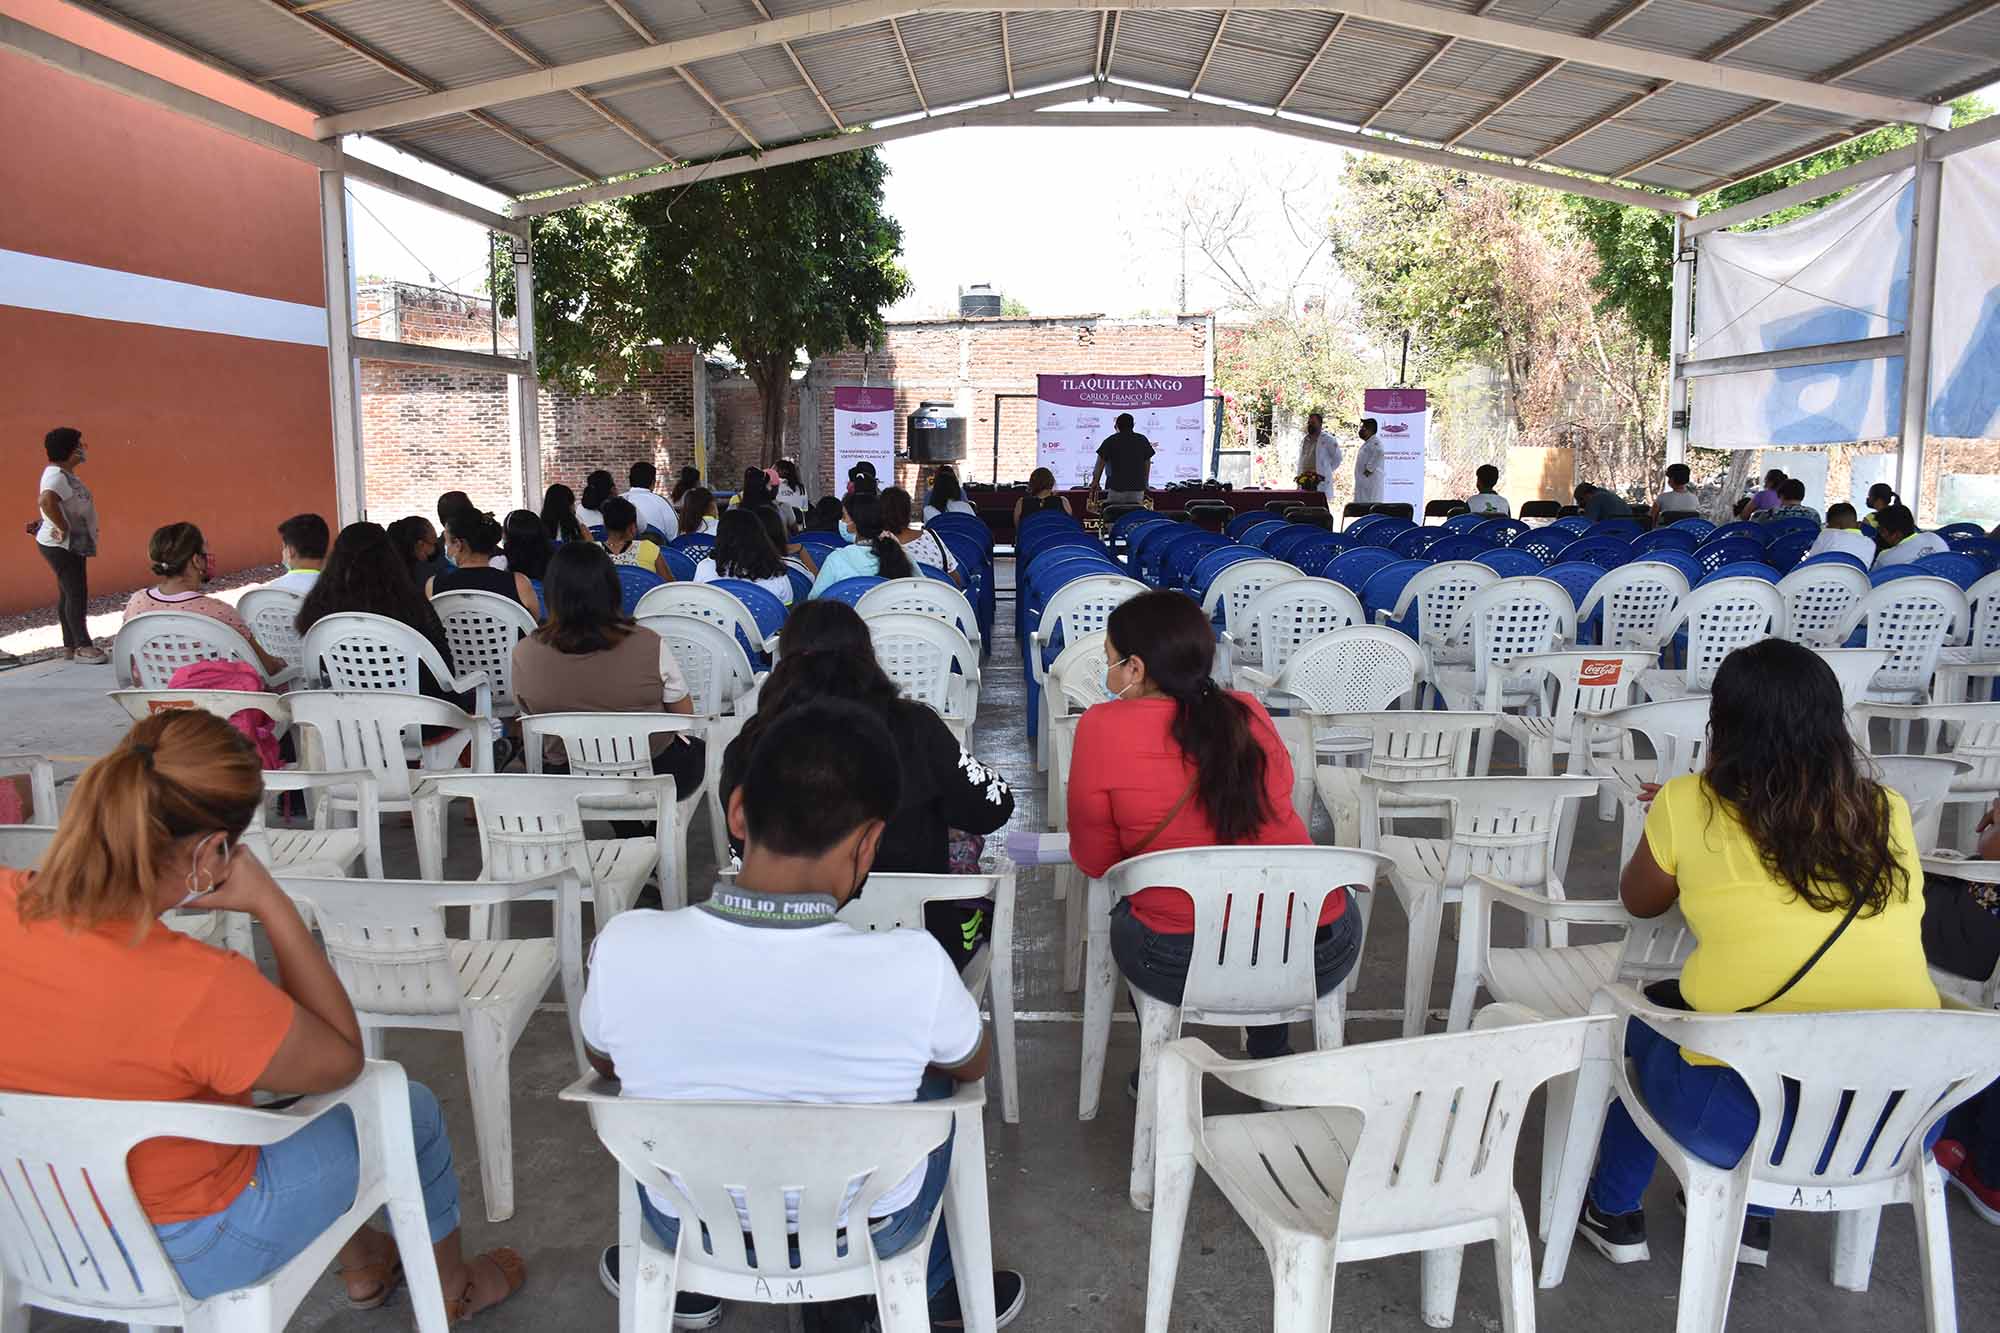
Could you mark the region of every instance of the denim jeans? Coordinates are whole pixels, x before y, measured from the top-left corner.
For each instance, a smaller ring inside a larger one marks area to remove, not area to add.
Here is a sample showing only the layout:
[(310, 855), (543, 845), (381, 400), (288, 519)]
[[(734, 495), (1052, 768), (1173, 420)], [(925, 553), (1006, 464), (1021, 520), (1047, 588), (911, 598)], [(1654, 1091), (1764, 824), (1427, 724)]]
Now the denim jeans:
[[(358, 1147), (351, 1110), (340, 1106), (289, 1137), (261, 1149), (252, 1181), (225, 1209), (204, 1218), (156, 1226), (157, 1235), (189, 1294), (199, 1300), (261, 1282), (304, 1250), (353, 1205), (359, 1178)], [(433, 1244), (460, 1228), (459, 1194), (449, 1142), (438, 1101), (428, 1088), (412, 1081), (408, 1086), (417, 1164)]]
[[(1131, 912), (1128, 898), (1113, 904), (1109, 939), (1114, 959), (1130, 984), (1155, 999), (1178, 1006), (1182, 1000), (1193, 949), (1193, 935), (1156, 932), (1143, 924)], [(1318, 927), (1314, 939), (1316, 993), (1323, 996), (1345, 980), (1359, 956), (1362, 931), (1359, 909), (1349, 891), (1345, 909), (1335, 921)], [(1255, 1060), (1290, 1054), (1289, 1027), (1281, 1024), (1252, 1027), (1248, 1029), (1248, 1055)]]
[[(911, 1202), (889, 1216), (869, 1220), (870, 1235), (878, 1257), (888, 1259), (906, 1252), (921, 1239), (929, 1220), (942, 1198), (948, 1177), (955, 1126), (944, 1142), (930, 1152), (919, 1192)], [(945, 1221), (941, 1219), (933, 1236), (927, 1267), (927, 1295), (933, 1299), (955, 1280)], [(643, 1185), (638, 1188), (643, 1218), (664, 1248), (673, 1253), (677, 1245), (681, 1221), (662, 1212), (653, 1204)], [(926, 1074), (915, 1099), (919, 1102), (945, 1100), (956, 1093), (957, 1083), (943, 1074)], [(799, 1259), (795, 1240), (789, 1255), (794, 1263)], [(754, 1246), (747, 1248), (748, 1256), (755, 1262)]]

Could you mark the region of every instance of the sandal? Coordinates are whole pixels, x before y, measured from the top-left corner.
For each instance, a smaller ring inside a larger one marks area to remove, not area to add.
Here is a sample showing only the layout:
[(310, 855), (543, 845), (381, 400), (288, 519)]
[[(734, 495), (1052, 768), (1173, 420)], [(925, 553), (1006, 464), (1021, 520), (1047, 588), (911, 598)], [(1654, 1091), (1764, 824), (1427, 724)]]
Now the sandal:
[(377, 1292), (369, 1298), (356, 1299), (350, 1292), (347, 1296), (348, 1307), (353, 1310), (362, 1311), (377, 1309), (387, 1302), (401, 1284), (403, 1277), (403, 1268), (399, 1258), (392, 1258), (387, 1261), (337, 1269), (338, 1276), (350, 1283), (371, 1281), (377, 1284)]
[(509, 1247), (501, 1247), (477, 1256), (468, 1264), (468, 1268), (482, 1261), (490, 1262), (501, 1274), (506, 1284), (506, 1293), (487, 1305), (472, 1307), (474, 1280), (470, 1275), (463, 1293), (457, 1298), (444, 1300), (448, 1324), (457, 1324), (463, 1319), (475, 1316), (502, 1303), (520, 1289), (525, 1280), (525, 1264), (518, 1252)]

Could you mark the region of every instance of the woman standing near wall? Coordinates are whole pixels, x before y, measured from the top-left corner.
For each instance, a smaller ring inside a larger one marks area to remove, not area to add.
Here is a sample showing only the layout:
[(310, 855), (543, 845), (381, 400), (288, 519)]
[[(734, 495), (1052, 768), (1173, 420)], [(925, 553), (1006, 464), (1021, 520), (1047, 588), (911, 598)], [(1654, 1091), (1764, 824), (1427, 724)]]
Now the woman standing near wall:
[(40, 519), (34, 531), (38, 549), (55, 574), (58, 590), (57, 614), (62, 627), (65, 658), (91, 664), (107, 664), (110, 656), (93, 645), (87, 626), (88, 590), (86, 560), (97, 553), (98, 522), (91, 493), (75, 472), (88, 456), (81, 432), (71, 427), (58, 427), (45, 435), (46, 466), (40, 478), (38, 500)]

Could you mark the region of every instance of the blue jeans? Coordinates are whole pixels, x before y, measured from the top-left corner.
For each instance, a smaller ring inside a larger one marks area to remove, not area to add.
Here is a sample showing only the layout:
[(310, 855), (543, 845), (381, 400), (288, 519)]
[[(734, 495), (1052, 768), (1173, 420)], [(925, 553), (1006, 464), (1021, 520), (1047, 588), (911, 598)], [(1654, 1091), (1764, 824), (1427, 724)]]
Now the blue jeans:
[[(156, 1226), (156, 1233), (189, 1294), (199, 1300), (261, 1282), (303, 1251), (353, 1205), (359, 1178), (358, 1148), (352, 1112), (340, 1106), (282, 1141), (261, 1148), (252, 1181), (225, 1209), (204, 1218)], [(451, 1150), (437, 1098), (426, 1086), (412, 1082), (408, 1086), (416, 1155), (431, 1240), (436, 1243), (460, 1228), (460, 1208)]]
[[(948, 1176), (955, 1126), (944, 1142), (930, 1152), (918, 1196), (894, 1214), (868, 1222), (875, 1253), (886, 1260), (906, 1252), (921, 1239), (929, 1220), (942, 1198)], [(927, 1267), (927, 1295), (933, 1299), (955, 1280), (945, 1222), (941, 1219), (933, 1236)], [(670, 1253), (676, 1249), (680, 1226), (679, 1219), (667, 1216), (654, 1205), (643, 1186), (638, 1187), (642, 1213), (653, 1234)], [(919, 1102), (943, 1100), (955, 1094), (957, 1083), (943, 1074), (926, 1074), (915, 1099)], [(798, 1252), (794, 1241), (790, 1258), (797, 1263)], [(747, 1252), (754, 1263), (753, 1247)]]

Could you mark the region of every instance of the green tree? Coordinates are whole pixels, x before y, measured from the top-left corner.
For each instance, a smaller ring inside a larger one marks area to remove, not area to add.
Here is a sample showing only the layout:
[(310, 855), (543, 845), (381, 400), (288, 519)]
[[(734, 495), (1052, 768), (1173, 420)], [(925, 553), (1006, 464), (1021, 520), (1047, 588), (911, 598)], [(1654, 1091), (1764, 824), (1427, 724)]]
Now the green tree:
[(1006, 317), (1028, 317), (1031, 313), (1029, 307), (1023, 302), (1017, 298), (1009, 295), (1002, 295), (1002, 315)]
[[(661, 346), (678, 342), (725, 349), (743, 366), (763, 400), (764, 462), (780, 455), (791, 374), (807, 359), (879, 338), (885, 309), (908, 293), (910, 282), (900, 264), (902, 229), (882, 208), (886, 165), (872, 148), (562, 211), (537, 220), (533, 234), (538, 371), (543, 379), (584, 391), (609, 391), (659, 364)], [(511, 267), (502, 266), (496, 277), (504, 313), (512, 313)]]

